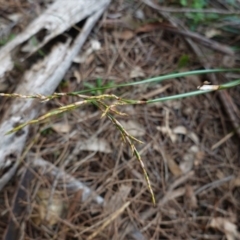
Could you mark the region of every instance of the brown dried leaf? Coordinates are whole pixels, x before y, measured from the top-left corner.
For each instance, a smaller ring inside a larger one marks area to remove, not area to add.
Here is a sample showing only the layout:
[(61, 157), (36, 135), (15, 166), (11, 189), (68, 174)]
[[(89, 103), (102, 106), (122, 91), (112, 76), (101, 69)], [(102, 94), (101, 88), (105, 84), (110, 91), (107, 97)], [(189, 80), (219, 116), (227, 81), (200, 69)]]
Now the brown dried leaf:
[(213, 218), (210, 223), (209, 226), (218, 230), (224, 233), (227, 239), (228, 240), (238, 240), (240, 237), (240, 235), (237, 230), (237, 226), (233, 223), (228, 220), (228, 219), (220, 217), (215, 217), (217, 218)]
[(207, 29), (205, 33), (205, 36), (208, 38), (212, 38), (218, 35), (221, 35), (223, 33), (221, 31), (217, 29), (211, 28), (212, 29)]
[(193, 132), (189, 132), (187, 135), (197, 146), (199, 143), (199, 139), (197, 135)]
[(175, 143), (177, 139), (177, 135), (174, 133), (173, 132), (168, 126), (164, 126), (162, 127), (157, 127), (157, 130), (161, 131), (162, 133), (168, 135), (173, 143)]
[(37, 201), (36, 214), (34, 214), (33, 221), (38, 225), (44, 222), (51, 226), (55, 225), (58, 221), (62, 214), (64, 209), (64, 203), (61, 196), (57, 193), (55, 192), (52, 197), (51, 202), (49, 202), (50, 195), (50, 190), (48, 189), (40, 189), (37, 194)]
[(191, 146), (186, 154), (184, 154), (183, 159), (180, 164), (180, 166), (179, 166), (183, 173), (187, 173), (188, 172), (192, 169), (194, 165), (196, 160), (196, 156), (199, 151), (199, 149), (196, 145), (192, 145), (194, 146)]
[(194, 163), (195, 166), (199, 166), (202, 162), (205, 156), (205, 153), (201, 151), (199, 151), (196, 153), (196, 157)]
[(193, 168), (194, 162), (195, 157), (193, 156), (196, 154), (190, 153), (189, 152), (187, 153), (183, 156), (183, 160), (180, 164), (180, 166), (179, 166), (183, 173), (187, 173), (188, 172)]
[(237, 176), (237, 177), (231, 180), (230, 184), (230, 188), (233, 189), (237, 187), (240, 187), (240, 175)]
[(164, 23), (162, 23), (158, 21), (158, 22), (151, 23), (147, 23), (137, 28), (136, 31), (138, 33), (144, 33), (154, 31), (158, 29), (160, 29), (163, 24)]
[(95, 151), (107, 153), (111, 153), (111, 148), (109, 144), (105, 139), (100, 139), (97, 138), (93, 139), (89, 139), (85, 141), (83, 141), (80, 147), (80, 150), (93, 151)]
[(139, 66), (135, 66), (130, 73), (130, 78), (144, 77), (145, 75), (143, 71)]
[(114, 37), (115, 37), (122, 40), (128, 40), (134, 37), (135, 35), (135, 33), (133, 31), (129, 30), (125, 30), (121, 32), (114, 31), (116, 32), (113, 32)]
[(51, 128), (58, 133), (69, 133), (71, 128), (69, 124), (65, 123), (55, 123), (51, 125)]
[(166, 156), (168, 167), (172, 174), (177, 177), (178, 175), (179, 177), (182, 173), (182, 171), (178, 165), (173, 159), (172, 157), (166, 154)]
[(81, 75), (79, 71), (75, 70), (74, 70), (73, 74), (76, 79), (78, 84), (81, 82)]
[(198, 207), (197, 200), (196, 196), (193, 189), (191, 185), (187, 185), (186, 187), (185, 198), (185, 203), (189, 209), (194, 209)]
[[(216, 175), (219, 180), (223, 179), (227, 176), (219, 169), (217, 169)], [(220, 186), (227, 191), (228, 191), (229, 187), (229, 183), (227, 182), (224, 183)], [(230, 182), (231, 184), (231, 181)]]
[(187, 133), (187, 129), (183, 126), (178, 126), (173, 129), (173, 133), (178, 134), (186, 135)]

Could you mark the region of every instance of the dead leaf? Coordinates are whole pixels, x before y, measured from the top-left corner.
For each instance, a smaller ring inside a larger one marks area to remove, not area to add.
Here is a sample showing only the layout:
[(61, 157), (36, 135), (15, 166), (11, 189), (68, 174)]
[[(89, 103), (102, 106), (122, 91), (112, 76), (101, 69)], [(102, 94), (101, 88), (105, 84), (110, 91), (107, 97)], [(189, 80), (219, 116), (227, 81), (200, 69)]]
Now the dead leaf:
[(219, 169), (217, 169), (216, 174), (216, 176), (219, 178), (217, 179), (222, 179), (226, 177), (223, 172)]
[(169, 169), (173, 175), (177, 177), (181, 175), (182, 173), (182, 171), (178, 165), (171, 156), (166, 154), (165, 157), (166, 155), (167, 164)]
[(195, 166), (199, 166), (202, 162), (205, 156), (204, 152), (200, 151), (199, 150), (196, 154), (196, 157), (194, 163)]
[(138, 9), (135, 13), (135, 17), (139, 19), (144, 20), (145, 18), (145, 17), (144, 13), (142, 9)]
[(162, 127), (157, 127), (157, 130), (161, 131), (164, 134), (168, 135), (171, 139), (174, 144), (177, 140), (177, 134), (180, 134), (188, 136), (197, 146), (199, 143), (199, 139), (197, 135), (193, 132), (188, 132), (186, 128), (183, 126), (178, 126), (173, 129), (171, 129), (166, 123), (166, 126)]
[(104, 68), (100, 67), (96, 67), (95, 70), (96, 73), (103, 73), (105, 71)]
[(161, 132), (161, 133), (166, 134), (170, 131), (168, 130), (172, 130), (169, 128), (164, 126), (162, 127), (158, 126), (155, 128)]
[(219, 30), (215, 29), (211, 28), (213, 29), (209, 29), (205, 32), (205, 36), (208, 38), (212, 38), (218, 35), (221, 35), (222, 32)]
[(135, 137), (137, 137), (144, 136), (145, 134), (145, 128), (138, 123), (134, 121), (130, 120), (126, 121), (119, 121), (120, 123), (127, 132), (131, 135)]
[(238, 231), (237, 230), (237, 226), (233, 223), (228, 220), (228, 219), (221, 217), (217, 217), (212, 219), (209, 225), (210, 227), (218, 230), (224, 233), (227, 239), (228, 240), (238, 240), (240, 237), (240, 235)]
[(189, 152), (195, 153), (195, 154), (199, 152), (199, 147), (195, 145), (194, 145), (189, 148)]
[(193, 132), (189, 132), (187, 135), (197, 146), (199, 143), (199, 139), (197, 135)]
[(145, 75), (143, 71), (139, 66), (135, 66), (132, 70), (130, 74), (130, 78), (144, 77)]
[(71, 129), (70, 125), (66, 123), (55, 123), (51, 125), (51, 128), (58, 133), (69, 133)]
[(177, 135), (174, 133), (173, 132), (168, 126), (164, 126), (162, 127), (157, 127), (157, 130), (161, 131), (162, 133), (168, 135), (173, 143), (175, 143), (177, 139)]
[(233, 189), (237, 187), (240, 187), (240, 175), (238, 175), (238, 176), (231, 180), (230, 184), (230, 188)]
[(78, 84), (80, 83), (82, 78), (81, 79), (81, 75), (79, 71), (75, 70), (74, 70), (73, 74), (76, 79)]
[(121, 62), (119, 65), (119, 67), (121, 70), (125, 70), (126, 68), (125, 64), (123, 63), (125, 62)]
[(160, 29), (163, 24), (159, 21), (158, 22), (150, 23), (145, 24), (136, 29), (136, 32), (139, 33), (143, 33), (150, 32), (155, 30)]
[(178, 134), (186, 135), (187, 133), (187, 129), (183, 126), (178, 126), (173, 129), (173, 133)]
[(183, 160), (180, 164), (180, 166), (179, 166), (183, 173), (187, 173), (188, 172), (193, 168), (194, 162), (194, 155), (196, 154), (190, 153), (189, 152), (187, 153), (183, 156)]
[(194, 190), (191, 185), (187, 185), (186, 187), (185, 198), (185, 203), (189, 209), (194, 209), (198, 207), (196, 195), (195, 196)]
[(183, 159), (180, 164), (179, 166), (183, 173), (186, 173), (190, 171), (193, 167), (195, 163), (198, 159), (196, 159), (197, 157), (198, 152), (199, 154), (199, 148), (195, 145), (191, 146), (188, 150), (187, 153), (184, 154)]
[(23, 13), (14, 13), (9, 15), (8, 14), (7, 18), (14, 22), (18, 22), (23, 16)]
[[(216, 174), (217, 178), (220, 180), (225, 178), (226, 177), (224, 173), (219, 169), (217, 169)], [(229, 187), (229, 183), (227, 182), (226, 182), (222, 184), (221, 187), (222, 188), (227, 191), (228, 191)], [(231, 185), (231, 180), (230, 183)]]
[(193, 112), (195, 110), (191, 107), (187, 107), (183, 109), (183, 114), (186, 116), (190, 116)]
[(107, 153), (111, 153), (111, 148), (108, 142), (104, 139), (97, 139), (99, 138), (91, 139), (91, 138), (87, 140), (82, 142), (82, 144), (80, 146), (80, 150), (91, 151), (95, 151)]
[(64, 203), (61, 196), (56, 192), (54, 193), (52, 197), (51, 202), (49, 202), (50, 194), (51, 196), (49, 189), (40, 189), (37, 194), (37, 203), (36, 210), (35, 208), (36, 213), (33, 218), (32, 218), (36, 225), (40, 225), (42, 222), (46, 222), (48, 225), (52, 226), (56, 224), (61, 216), (63, 212), (64, 208)]
[(114, 31), (116, 32), (113, 32), (114, 37), (122, 40), (128, 40), (134, 37), (135, 35), (135, 33), (133, 31), (129, 30), (125, 30), (121, 32)]

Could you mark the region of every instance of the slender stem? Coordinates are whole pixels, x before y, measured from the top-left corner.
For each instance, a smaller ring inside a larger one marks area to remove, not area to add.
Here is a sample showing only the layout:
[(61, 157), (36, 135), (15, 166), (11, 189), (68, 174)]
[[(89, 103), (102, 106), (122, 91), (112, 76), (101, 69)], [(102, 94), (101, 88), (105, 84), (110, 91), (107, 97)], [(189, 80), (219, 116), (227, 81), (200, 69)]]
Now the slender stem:
[(238, 85), (240, 85), (240, 79), (237, 80), (233, 81), (232, 81), (228, 83), (223, 84), (219, 86), (219, 90), (221, 90), (234, 87)]
[(166, 101), (179, 99), (189, 97), (198, 95), (208, 93), (213, 91), (214, 90), (202, 91), (199, 90), (195, 91), (179, 94), (171, 96), (164, 97), (153, 99), (146, 101), (146, 103), (150, 104), (148, 103), (162, 102)]
[(149, 103), (162, 102), (166, 101), (179, 99), (194, 96), (204, 94), (218, 90), (222, 90), (234, 87), (238, 85), (240, 85), (240, 79), (234, 81), (220, 85), (218, 85), (218, 89), (208, 90), (200, 90), (184, 93), (171, 96), (164, 97), (160, 98), (152, 99), (145, 102), (149, 104)]
[(89, 92), (100, 90), (104, 90), (109, 89), (121, 87), (132, 86), (142, 84), (157, 82), (161, 82), (167, 80), (175, 78), (183, 77), (191, 75), (195, 75), (212, 73), (227, 72), (229, 72), (240, 71), (240, 69), (205, 69), (203, 70), (197, 70), (185, 72), (169, 74), (167, 75), (155, 77), (144, 80), (133, 82), (132, 82), (121, 84), (111, 86), (103, 87), (96, 88), (79, 91), (75, 92), (72, 92), (68, 95), (76, 95)]

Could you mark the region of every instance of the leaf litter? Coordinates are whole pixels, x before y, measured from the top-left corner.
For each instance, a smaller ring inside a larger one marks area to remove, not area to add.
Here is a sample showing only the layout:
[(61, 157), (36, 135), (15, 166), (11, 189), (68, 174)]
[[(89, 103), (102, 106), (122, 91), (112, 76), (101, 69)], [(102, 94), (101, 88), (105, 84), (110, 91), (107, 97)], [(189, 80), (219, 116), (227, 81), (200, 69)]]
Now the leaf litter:
[[(223, 139), (231, 130), (229, 121), (215, 95), (213, 95), (203, 96), (147, 106), (126, 106), (127, 117), (120, 117), (121, 124), (135, 137), (139, 137), (145, 143), (137, 145), (150, 177), (157, 200), (156, 208), (151, 207), (151, 202), (140, 166), (121, 140), (121, 135), (110, 126), (104, 127), (105, 120), (99, 118), (94, 107), (84, 107), (68, 114), (68, 126), (53, 124), (54, 132), (46, 132), (42, 139), (37, 141), (31, 150), (30, 161), (40, 155), (55, 167), (47, 166), (49, 173), (38, 181), (45, 188), (52, 189), (52, 179), (59, 178), (56, 188), (64, 200), (74, 201), (66, 187), (79, 187), (83, 183), (88, 194), (86, 198), (75, 201), (72, 217), (66, 217), (57, 212), (53, 221), (54, 231), (43, 221), (38, 230), (27, 216), (24, 221), (27, 227), (23, 227), (25, 234), (31, 237), (40, 236), (42, 240), (54, 237), (61, 239), (73, 239), (77, 236), (83, 239), (125, 239), (137, 238), (150, 239), (205, 239), (220, 239), (225, 238), (230, 240), (239, 238), (239, 185), (238, 142), (234, 137)], [(71, 89), (81, 89), (84, 81), (94, 82), (96, 78), (101, 78), (104, 84), (109, 78), (117, 83), (126, 82), (130, 77), (136, 79), (162, 75), (174, 71), (179, 68), (177, 60), (187, 54), (191, 60), (188, 68), (199, 70), (202, 66), (186, 44), (184, 38), (160, 29), (148, 23), (144, 24), (146, 30), (137, 33), (130, 29), (111, 29), (104, 28), (104, 19), (99, 24), (90, 38), (101, 42), (101, 48), (93, 51), (80, 61), (74, 63), (73, 76), (79, 80), (73, 81), (70, 74), (67, 83)], [(150, 98), (179, 93), (189, 89), (201, 79), (186, 79), (173, 79), (171, 86), (160, 91), (155, 91), (158, 86), (137, 87), (129, 88), (121, 94), (125, 97), (137, 99), (151, 92), (155, 93)], [(115, 1), (110, 4), (107, 16), (124, 16), (135, 9), (138, 21), (158, 16), (157, 12), (143, 4), (134, 8), (129, 1)], [(14, 176), (11, 182), (0, 193), (0, 198), (3, 203), (0, 207), (0, 232), (2, 237), (8, 225), (7, 219), (11, 214), (11, 202), (18, 186), (18, 176)], [(44, 106), (46, 111), (59, 104), (57, 100)], [(213, 52), (209, 52), (213, 60), (225, 58)], [(90, 40), (78, 56), (84, 56), (90, 45)], [(239, 92), (231, 89), (231, 96), (238, 96)], [(73, 97), (68, 99), (69, 104), (77, 100)], [(30, 196), (36, 196), (33, 185)], [(68, 133), (68, 139), (62, 136), (64, 131)], [(221, 41), (226, 45), (229, 36)], [(98, 197), (96, 203), (90, 200), (96, 196)], [(70, 161), (63, 162), (74, 154)], [(164, 158), (159, 149), (166, 153)], [(37, 167), (41, 173), (42, 164)], [(222, 139), (221, 145), (214, 146)], [(232, 219), (230, 212), (237, 216)], [(210, 29), (202, 29), (205, 34)], [(59, 230), (64, 226), (64, 234)], [(56, 177), (58, 172), (62, 173), (60, 177)], [(32, 131), (38, 131), (35, 126)], [(72, 184), (66, 184), (70, 179)], [(232, 34), (230, 39), (236, 38)], [(211, 37), (218, 33), (213, 32)], [(139, 14), (140, 9), (144, 14)], [(71, 209), (67, 206), (66, 211)]]

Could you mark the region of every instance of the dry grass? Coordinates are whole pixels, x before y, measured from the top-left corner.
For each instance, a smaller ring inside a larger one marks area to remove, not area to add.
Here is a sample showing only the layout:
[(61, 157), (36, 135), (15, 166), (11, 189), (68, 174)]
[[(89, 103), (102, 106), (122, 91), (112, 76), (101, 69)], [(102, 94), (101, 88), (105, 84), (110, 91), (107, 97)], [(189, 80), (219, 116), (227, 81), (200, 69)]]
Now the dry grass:
[[(107, 118), (100, 118), (101, 112), (93, 106), (86, 106), (68, 113), (32, 129), (33, 135), (42, 130), (23, 166), (28, 170), (27, 198), (22, 205), (28, 207), (17, 220), (14, 216), (13, 197), (18, 190), (19, 179), (24, 180), (24, 175), (17, 175), (0, 193), (0, 236), (3, 236), (5, 230), (9, 225), (8, 218), (12, 217), (14, 223), (22, 224), (24, 239), (157, 239), (230, 239), (223, 226), (218, 232), (219, 225), (211, 228), (212, 221), (220, 218), (239, 227), (240, 206), (239, 201), (239, 139), (234, 136), (215, 149), (211, 149), (213, 145), (223, 138), (232, 130), (230, 122), (217, 98), (217, 92), (204, 96), (199, 96), (177, 101), (149, 105), (121, 107), (121, 110), (127, 113), (128, 117), (117, 117), (121, 121), (126, 122), (130, 120), (139, 124), (142, 131), (137, 131), (137, 138), (145, 143), (136, 145), (146, 166), (156, 198), (157, 206), (153, 207), (141, 167), (127, 145), (122, 142), (120, 134)], [(83, 64), (74, 63), (66, 76), (66, 82), (57, 88), (58, 92), (78, 90), (83, 88), (84, 82), (95, 83), (97, 78), (101, 78), (104, 84), (109, 79), (119, 84), (128, 81), (133, 70), (137, 67), (139, 76), (145, 78), (173, 72), (178, 68), (178, 60), (185, 54), (189, 55), (190, 61), (186, 69), (201, 69), (198, 59), (192, 53), (182, 37), (160, 30), (139, 34), (128, 40), (119, 39), (115, 33), (123, 30), (119, 27), (108, 29), (100, 22), (89, 38), (101, 41), (101, 49), (88, 57)], [(115, 90), (114, 94), (131, 99), (142, 99), (150, 97), (171, 95), (195, 89), (204, 80), (199, 77), (189, 77), (167, 83)], [(91, 198), (81, 202), (82, 191), (72, 191), (66, 188), (66, 178), (41, 171), (37, 164), (33, 168), (27, 167), (38, 158), (44, 158), (65, 173), (84, 183), (103, 199), (103, 204), (95, 203)], [(62, 214), (50, 220), (46, 217), (40, 222), (39, 214), (45, 211), (43, 200), (38, 197), (39, 191), (47, 191), (47, 205), (60, 206)], [(111, 5), (103, 20), (118, 13), (124, 15), (132, 11), (125, 1), (120, 1)], [(43, 112), (64, 104), (70, 104), (77, 100), (75, 97), (63, 97), (47, 104)], [(82, 147), (86, 141), (94, 142), (96, 139), (105, 143), (102, 151), (87, 151)], [(239, 88), (229, 90), (239, 108)], [(143, 11), (147, 18), (156, 15), (156, 11), (145, 7)], [(182, 134), (176, 133), (178, 125), (188, 131)], [(60, 128), (56, 128), (56, 122), (60, 123)], [(89, 49), (89, 41), (84, 48)], [(169, 130), (164, 131), (163, 127)]]

